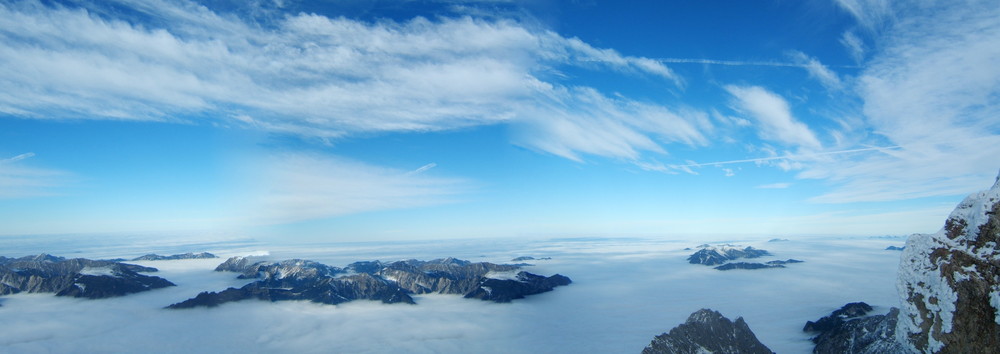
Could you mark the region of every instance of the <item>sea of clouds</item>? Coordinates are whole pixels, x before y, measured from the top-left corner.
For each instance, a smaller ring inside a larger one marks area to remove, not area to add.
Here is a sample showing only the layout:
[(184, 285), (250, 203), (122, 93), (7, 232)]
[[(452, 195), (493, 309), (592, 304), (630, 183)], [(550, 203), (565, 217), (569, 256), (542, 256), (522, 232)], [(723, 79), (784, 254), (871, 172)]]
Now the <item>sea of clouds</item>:
[[(848, 302), (865, 301), (881, 313), (898, 304), (895, 280), (900, 252), (883, 250), (888, 245), (902, 246), (903, 238), (806, 238), (780, 242), (761, 240), (719, 240), (767, 249), (775, 255), (761, 260), (796, 258), (806, 262), (779, 269), (718, 271), (706, 266), (687, 264), (686, 258), (700, 242), (676, 239), (614, 238), (511, 239), (293, 244), (234, 238), (211, 242), (158, 238), (130, 239), (69, 236), (11, 239), (4, 256), (15, 257), (44, 252), (67, 257), (130, 258), (152, 252), (163, 254), (208, 251), (221, 256), (217, 259), (131, 262), (161, 269), (158, 274), (179, 286), (111, 299), (93, 300), (55, 297), (51, 294), (22, 294), (0, 297), (0, 314), (6, 329), (0, 332), (0, 352), (334, 352), (371, 353), (399, 352), (558, 353), (583, 352), (606, 353), (638, 353), (656, 335), (670, 330), (699, 308), (712, 308), (733, 319), (741, 315), (762, 342), (778, 353), (807, 353), (813, 346), (801, 329), (806, 321), (819, 319)], [(457, 295), (415, 295), (416, 305), (358, 301), (334, 306), (303, 302), (267, 302), (251, 300), (210, 308), (165, 311), (164, 306), (184, 300), (206, 290), (217, 291), (249, 282), (236, 279), (236, 274), (212, 271), (226, 256), (264, 254), (271, 259), (305, 258), (340, 267), (359, 260), (430, 259), (448, 257), (502, 263), (519, 256), (548, 257), (552, 260), (535, 260), (527, 270), (541, 275), (562, 274), (574, 279), (571, 285), (507, 304), (465, 299)]]

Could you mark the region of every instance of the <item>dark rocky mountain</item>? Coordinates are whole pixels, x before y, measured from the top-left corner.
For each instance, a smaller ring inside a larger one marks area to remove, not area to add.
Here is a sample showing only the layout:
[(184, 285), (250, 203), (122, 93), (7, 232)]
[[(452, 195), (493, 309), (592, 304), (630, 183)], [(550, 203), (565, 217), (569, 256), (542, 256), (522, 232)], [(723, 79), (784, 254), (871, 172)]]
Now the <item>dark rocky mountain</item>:
[(980, 353), (995, 352), (1000, 346), (1000, 248), (1000, 176), (991, 189), (970, 195), (961, 202), (948, 217), (942, 229), (934, 234), (916, 234), (909, 237), (901, 256), (897, 287), (902, 300), (896, 332), (901, 341), (914, 350), (924, 352), (963, 353)]
[(519, 257), (514, 258), (510, 261), (517, 262), (521, 262), (531, 260), (551, 260), (551, 257), (547, 257), (537, 258), (530, 256), (521, 256)]
[(520, 299), (526, 296), (551, 291), (557, 286), (569, 285), (571, 282), (570, 278), (558, 274), (548, 277), (541, 276), (522, 271), (517, 274), (516, 279), (506, 279), (482, 278), (476, 288), (470, 292), (465, 294), (464, 298), (473, 298), (498, 302), (509, 302), (516, 299)]
[(713, 268), (719, 270), (750, 269), (756, 269), (779, 268), (785, 268), (785, 264), (798, 263), (802, 263), (803, 261), (792, 259), (780, 260), (769, 261), (765, 263), (743, 262), (731, 262), (719, 266)]
[(823, 332), (832, 329), (841, 325), (846, 319), (860, 317), (865, 315), (874, 309), (871, 306), (863, 302), (857, 302), (855, 303), (848, 303), (839, 309), (834, 311), (828, 316), (823, 317), (815, 322), (808, 321), (802, 331), (811, 332)]
[(690, 315), (686, 322), (672, 329), (667, 333), (656, 336), (652, 341), (641, 353), (649, 354), (706, 353), (758, 353), (769, 354), (773, 352), (759, 341), (741, 316), (734, 322), (723, 316), (719, 312), (707, 309), (702, 309)]
[(203, 259), (218, 258), (217, 256), (211, 253), (206, 252), (196, 253), (192, 253), (188, 253), (171, 255), (169, 256), (165, 256), (154, 254), (149, 254), (132, 259), (132, 261), (147, 261), (170, 260), (197, 259)]
[(552, 290), (556, 286), (570, 284), (570, 279), (557, 274), (550, 277), (545, 277), (521, 271), (513, 279), (499, 279), (491, 277), (491, 273), (508, 273), (521, 268), (516, 265), (505, 265), (481, 262), (477, 263), (451, 258), (428, 261), (410, 260), (387, 263), (376, 261), (355, 262), (344, 268), (330, 266), (316, 262), (296, 259), (277, 262), (271, 262), (245, 257), (233, 257), (218, 266), (215, 271), (238, 272), (241, 279), (259, 279), (240, 288), (231, 288), (218, 292), (204, 292), (194, 298), (169, 306), (169, 308), (185, 308), (201, 306), (215, 306), (222, 303), (247, 299), (257, 299), (273, 301), (286, 300), (307, 300), (328, 304), (334, 304), (363, 299), (381, 301), (385, 303), (414, 303), (410, 294), (438, 293), (447, 294), (460, 294), (466, 297), (499, 302), (505, 302)]
[(808, 321), (803, 330), (817, 334), (812, 340), (815, 344), (814, 353), (864, 353), (869, 354), (892, 353), (906, 353), (907, 349), (895, 339), (895, 332), (897, 324), (898, 309), (892, 308), (888, 314), (880, 315), (866, 316), (873, 308), (864, 302), (859, 302), (848, 304), (815, 322)]
[(891, 246), (888, 246), (888, 247), (884, 249), (887, 250), (902, 251), (905, 249), (905, 245), (904, 247)]
[(775, 260), (766, 262), (766, 264), (771, 265), (781, 265), (799, 263), (803, 263), (803, 261), (794, 259), (789, 259), (785, 260)]
[(157, 272), (155, 268), (122, 263), (106, 260), (92, 260), (80, 258), (69, 259), (43, 254), (17, 258), (0, 257), (0, 295), (24, 292), (33, 293), (54, 293), (58, 296), (84, 297), (93, 299), (120, 296), (153, 289), (174, 286), (171, 282), (159, 277), (143, 275), (138, 272)]
[(713, 265), (719, 265), (732, 260), (743, 258), (756, 258), (770, 255), (769, 251), (748, 247), (742, 248), (731, 245), (725, 245), (713, 246), (705, 244), (698, 247), (700, 249), (686, 259), (692, 264)]
[(785, 266), (780, 264), (766, 264), (762, 263), (740, 262), (730, 262), (732, 263), (727, 263), (720, 266), (714, 267), (714, 269), (725, 271), (726, 270), (745, 269), (749, 270), (756, 269), (779, 268), (785, 268)]

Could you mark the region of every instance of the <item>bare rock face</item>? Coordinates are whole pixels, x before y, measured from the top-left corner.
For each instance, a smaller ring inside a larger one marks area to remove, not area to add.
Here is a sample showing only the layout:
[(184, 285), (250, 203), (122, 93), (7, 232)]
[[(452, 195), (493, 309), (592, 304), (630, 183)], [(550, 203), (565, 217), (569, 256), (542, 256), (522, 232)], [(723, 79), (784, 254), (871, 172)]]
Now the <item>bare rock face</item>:
[(899, 341), (920, 352), (963, 353), (982, 353), (995, 352), (1000, 346), (1000, 251), (998, 247), (1000, 236), (1000, 177), (991, 189), (970, 195), (956, 207), (947, 220), (943, 229), (934, 234), (917, 234), (910, 237), (901, 256), (897, 286), (902, 299), (896, 334)]
[(686, 322), (672, 329), (667, 333), (656, 336), (653, 340), (641, 353), (645, 354), (716, 353), (755, 353), (769, 354), (773, 352), (760, 342), (741, 317), (737, 318), (735, 322), (723, 316), (719, 312), (708, 309), (702, 309), (690, 315)]

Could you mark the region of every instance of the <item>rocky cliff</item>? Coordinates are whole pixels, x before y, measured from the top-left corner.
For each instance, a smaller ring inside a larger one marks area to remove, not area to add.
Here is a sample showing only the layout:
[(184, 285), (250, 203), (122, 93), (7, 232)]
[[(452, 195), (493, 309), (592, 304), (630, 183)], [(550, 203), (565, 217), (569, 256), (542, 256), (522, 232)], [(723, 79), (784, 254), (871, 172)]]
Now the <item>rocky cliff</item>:
[(896, 332), (897, 338), (911, 349), (923, 352), (964, 353), (980, 353), (995, 352), (1000, 346), (1000, 251), (998, 247), (1000, 231), (1000, 177), (991, 189), (970, 195), (956, 207), (947, 219), (942, 230), (934, 234), (916, 234), (909, 238), (901, 256), (897, 286), (902, 300)]

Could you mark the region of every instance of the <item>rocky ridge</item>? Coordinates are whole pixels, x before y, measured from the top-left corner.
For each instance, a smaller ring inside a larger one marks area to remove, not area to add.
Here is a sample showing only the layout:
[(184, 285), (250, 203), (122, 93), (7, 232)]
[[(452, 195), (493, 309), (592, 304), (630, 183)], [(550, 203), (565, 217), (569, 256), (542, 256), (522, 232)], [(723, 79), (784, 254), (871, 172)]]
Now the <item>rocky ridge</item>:
[(708, 309), (702, 309), (690, 315), (686, 322), (672, 329), (668, 332), (656, 336), (648, 346), (643, 349), (642, 354), (705, 353), (756, 353), (769, 354), (773, 352), (758, 340), (741, 316), (734, 322), (723, 316), (719, 312)]
[(189, 300), (168, 306), (175, 309), (205, 306), (212, 307), (223, 303), (253, 298), (272, 301), (291, 300), (306, 300), (328, 304), (336, 304), (356, 300), (374, 300), (386, 303), (415, 303), (410, 294), (440, 293), (445, 294), (460, 294), (466, 297), (499, 302), (507, 302), (529, 295), (550, 291), (555, 287), (569, 284), (571, 279), (557, 274), (549, 277), (541, 276), (522, 271), (510, 274), (521, 266), (487, 263), (483, 262), (477, 263), (451, 258), (428, 261), (410, 260), (387, 263), (376, 261), (355, 262), (344, 268), (335, 267), (308, 260), (297, 259), (272, 262), (246, 257), (233, 257), (218, 266), (215, 271), (240, 272), (239, 279), (258, 279), (240, 288), (231, 288), (218, 292), (204, 292)]
[(138, 257), (132, 259), (132, 261), (148, 261), (171, 260), (198, 259), (205, 259), (218, 258), (218, 256), (207, 252), (193, 253), (177, 254), (166, 256), (155, 254), (148, 254)]
[(40, 255), (17, 258), (0, 257), (0, 295), (13, 294), (22, 292), (33, 293), (53, 293), (57, 296), (81, 297), (94, 299), (120, 296), (175, 285), (164, 278), (139, 274), (139, 272), (157, 272), (154, 268), (122, 263), (108, 260), (93, 260), (81, 258), (68, 259), (41, 253)]
[(771, 255), (768, 251), (754, 248), (749, 246), (744, 248), (732, 245), (721, 245), (715, 246), (705, 244), (698, 246), (699, 250), (687, 258), (688, 262), (692, 264), (713, 265), (719, 265), (732, 260), (743, 258), (757, 258)]

